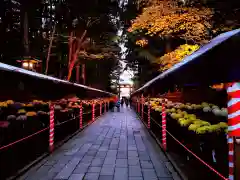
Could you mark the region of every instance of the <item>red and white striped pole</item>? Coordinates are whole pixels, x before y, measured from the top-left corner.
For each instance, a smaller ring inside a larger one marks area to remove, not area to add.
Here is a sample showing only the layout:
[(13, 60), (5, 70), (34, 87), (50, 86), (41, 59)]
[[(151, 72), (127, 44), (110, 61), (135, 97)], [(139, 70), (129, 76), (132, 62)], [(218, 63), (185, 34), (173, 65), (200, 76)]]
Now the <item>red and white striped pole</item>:
[(95, 103), (93, 103), (92, 106), (92, 121), (95, 121)]
[(230, 138), (228, 135), (227, 139), (228, 137), (228, 145), (229, 149), (228, 153), (229, 165), (229, 180), (234, 180), (234, 138), (230, 136)]
[(102, 102), (100, 102), (100, 117), (102, 114)]
[(150, 100), (148, 103), (148, 122), (147, 126), (149, 130), (150, 128), (150, 121), (151, 123), (150, 118), (150, 114), (151, 116), (150, 112), (151, 108), (150, 104)]
[(49, 136), (49, 150), (51, 153), (54, 149), (54, 105), (52, 102), (50, 105), (50, 121)]
[(162, 142), (163, 148), (166, 152), (167, 145), (166, 138), (166, 113), (165, 104), (165, 100), (163, 100), (162, 103)]
[(83, 116), (83, 110), (82, 103), (81, 101), (79, 109), (80, 113), (79, 112), (79, 117), (80, 123), (79, 121), (80, 125), (80, 129), (84, 128), (83, 127), (83, 122), (82, 124)]
[[(228, 145), (229, 149), (228, 153), (229, 159), (229, 180), (239, 179), (238, 174), (240, 173), (238, 172), (234, 172), (237, 171), (237, 170), (235, 166), (236, 157), (234, 150), (235, 152), (235, 138), (240, 137), (240, 83), (238, 83), (234, 82), (236, 83), (231, 83), (227, 84), (227, 91), (229, 99), (228, 104), (228, 137), (227, 135), (228, 141)], [(236, 176), (238, 177), (234, 177), (234, 173)]]

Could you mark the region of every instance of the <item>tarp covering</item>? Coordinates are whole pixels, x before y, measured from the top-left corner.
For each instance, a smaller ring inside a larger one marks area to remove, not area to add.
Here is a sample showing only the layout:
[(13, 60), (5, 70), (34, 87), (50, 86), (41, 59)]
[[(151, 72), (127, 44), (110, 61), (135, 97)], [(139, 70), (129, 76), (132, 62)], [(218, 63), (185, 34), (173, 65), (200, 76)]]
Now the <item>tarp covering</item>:
[(240, 28), (235, 30), (231, 31), (221, 34), (215, 38), (195, 52), (192, 55), (188, 56), (179, 63), (175, 65), (170, 69), (167, 70), (148, 82), (143, 86), (131, 94), (133, 94), (145, 90), (151, 86), (168, 86), (176, 84), (195, 83), (204, 84), (208, 84), (222, 82), (228, 82), (240, 79), (240, 44)]

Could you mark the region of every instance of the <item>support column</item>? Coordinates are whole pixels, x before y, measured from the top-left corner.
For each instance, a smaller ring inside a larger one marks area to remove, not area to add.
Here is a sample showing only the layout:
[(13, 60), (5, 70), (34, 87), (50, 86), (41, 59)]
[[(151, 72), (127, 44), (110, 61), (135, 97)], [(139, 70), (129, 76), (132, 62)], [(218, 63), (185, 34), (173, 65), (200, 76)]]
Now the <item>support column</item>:
[(227, 85), (227, 91), (229, 99), (228, 104), (228, 137), (227, 135), (228, 140), (229, 152), (228, 151), (229, 161), (229, 180), (238, 180), (240, 177), (239, 172), (240, 174), (240, 161), (238, 156), (240, 155), (240, 140), (239, 142), (240, 134), (240, 83), (231, 83)]

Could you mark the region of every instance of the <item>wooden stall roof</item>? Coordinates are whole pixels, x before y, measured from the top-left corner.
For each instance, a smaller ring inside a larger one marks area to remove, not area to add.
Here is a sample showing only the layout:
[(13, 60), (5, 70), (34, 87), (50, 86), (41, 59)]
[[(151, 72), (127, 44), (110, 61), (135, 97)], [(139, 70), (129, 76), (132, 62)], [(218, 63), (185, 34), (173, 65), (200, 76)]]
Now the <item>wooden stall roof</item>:
[[(2, 74), (2, 76), (5, 76), (6, 73), (12, 77), (14, 77), (10, 79), (13, 80), (15, 76), (16, 78), (17, 79), (23, 81), (25, 82), (23, 83), (29, 84), (30, 82), (35, 84), (33, 84), (27, 86), (31, 88), (31, 85), (33, 86), (39, 83), (41, 83), (43, 86), (45, 82), (46, 84), (45, 91), (50, 84), (51, 87), (56, 86), (53, 84), (57, 84), (59, 86), (64, 87), (64, 89), (74, 89), (74, 90), (70, 92), (73, 92), (78, 90), (84, 91), (89, 93), (87, 94), (91, 94), (91, 92), (97, 93), (98, 95), (105, 96), (114, 96), (115, 94), (98, 89), (97, 89), (80, 84), (74, 83), (68, 81), (45, 75), (27, 70), (13, 66), (2, 63), (0, 63), (0, 71)], [(8, 77), (1, 77), (2, 82), (3, 81), (7, 81)], [(33, 81), (33, 79), (36, 80), (40, 80), (38, 81)], [(58, 90), (59, 87), (58, 87), (54, 90)], [(10, 84), (11, 84), (11, 82), (7, 83)], [(28, 81), (29, 79), (29, 83)]]
[(169, 88), (174, 85), (195, 84), (193, 85), (209, 84), (226, 82), (239, 81), (240, 79), (240, 48), (240, 28), (235, 30), (231, 31), (221, 34), (213, 39), (207, 44), (203, 46), (198, 50), (191, 55), (186, 57), (182, 61), (166, 71), (162, 73), (148, 82), (143, 86), (131, 94), (133, 95), (142, 92), (146, 92), (152, 88)]

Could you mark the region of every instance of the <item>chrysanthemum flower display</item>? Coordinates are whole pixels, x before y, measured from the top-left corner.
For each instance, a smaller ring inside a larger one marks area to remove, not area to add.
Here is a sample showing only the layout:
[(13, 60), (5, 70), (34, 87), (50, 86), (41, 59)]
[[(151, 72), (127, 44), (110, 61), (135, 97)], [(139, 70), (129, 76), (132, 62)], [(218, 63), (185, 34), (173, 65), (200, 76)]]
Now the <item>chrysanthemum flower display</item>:
[[(215, 105), (210, 103), (204, 102), (200, 104), (182, 103), (174, 102), (167, 100), (166, 103), (166, 107), (167, 107), (166, 111), (171, 118), (177, 121), (179, 125), (183, 127), (187, 127), (189, 131), (192, 131), (198, 134), (213, 133), (226, 132), (228, 126), (226, 122), (222, 122), (220, 121), (216, 124), (212, 124), (209, 122), (205, 120), (200, 119), (194, 114), (190, 114), (184, 110), (199, 110), (203, 112), (203, 113), (210, 112), (214, 114), (215, 116), (220, 117), (225, 117), (227, 120), (227, 108), (219, 108), (219, 107)], [(162, 110), (161, 104), (158, 103), (163, 102), (161, 98), (151, 98), (150, 100), (150, 104), (152, 108), (156, 111), (161, 112)]]

